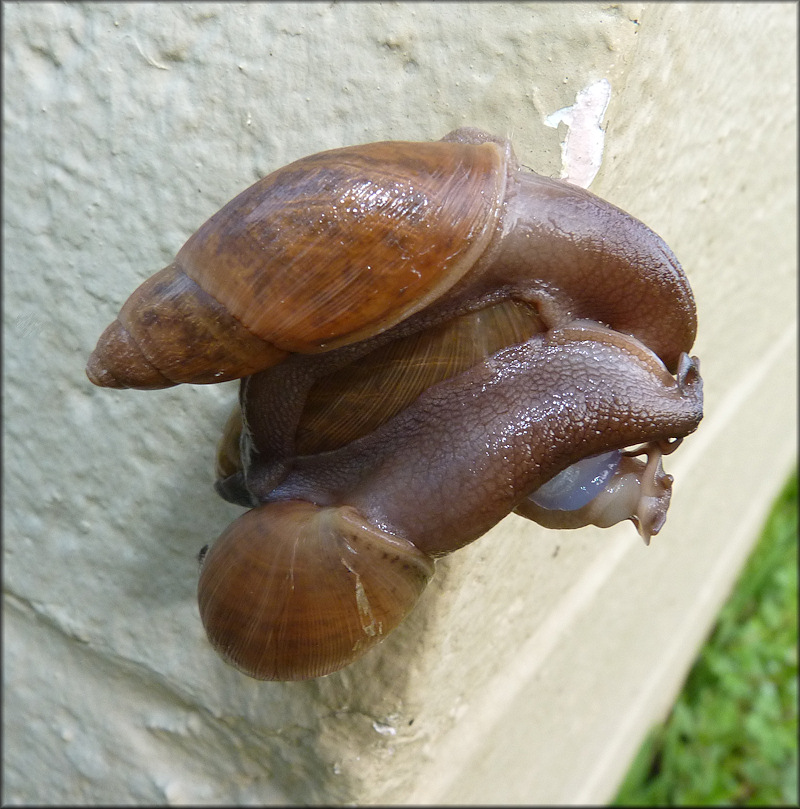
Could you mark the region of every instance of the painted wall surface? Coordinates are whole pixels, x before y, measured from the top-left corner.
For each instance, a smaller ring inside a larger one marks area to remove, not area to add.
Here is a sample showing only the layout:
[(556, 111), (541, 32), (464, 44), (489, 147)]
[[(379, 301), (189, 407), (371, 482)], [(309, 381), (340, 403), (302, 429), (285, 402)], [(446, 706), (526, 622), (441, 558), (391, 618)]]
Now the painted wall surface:
[[(593, 802), (610, 798), (647, 728), (667, 711), (796, 454), (796, 8), (791, 4), (437, 4), (9, 3), (4, 5), (4, 378), (4, 804), (94, 803)], [(705, 381), (706, 419), (666, 466), (676, 480), (668, 525), (647, 549), (628, 523), (607, 531), (549, 532), (512, 515), (478, 542), (438, 564), (434, 581), (406, 623), (380, 647), (342, 673), (306, 683), (255, 683), (224, 664), (207, 645), (196, 607), (197, 552), (241, 512), (212, 493), (214, 447), (236, 392), (236, 383), (146, 393), (93, 389), (84, 375), (84, 364), (102, 330), (134, 287), (166, 263), (194, 230), (237, 192), (285, 162), (328, 148), (383, 139), (430, 140), (464, 124), (510, 136), (521, 162), (545, 175), (559, 176), (565, 128), (544, 121), (600, 78), (610, 83), (602, 165), (591, 189), (641, 219), (665, 238), (683, 263), (697, 296), (700, 326), (696, 347)]]

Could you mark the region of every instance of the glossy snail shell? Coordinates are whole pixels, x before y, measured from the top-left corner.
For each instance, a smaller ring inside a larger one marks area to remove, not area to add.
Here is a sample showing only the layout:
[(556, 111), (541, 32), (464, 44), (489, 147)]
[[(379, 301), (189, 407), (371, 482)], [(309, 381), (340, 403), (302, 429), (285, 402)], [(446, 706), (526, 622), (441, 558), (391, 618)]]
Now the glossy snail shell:
[(228, 203), (190, 238), (170, 265), (137, 288), (100, 339), (86, 369), (92, 383), (108, 387), (160, 388), (182, 382), (205, 383), (241, 378), (240, 397), (217, 448), (217, 490), (224, 498), (252, 509), (234, 522), (203, 557), (198, 592), (201, 616), (212, 644), (229, 663), (259, 679), (303, 679), (331, 673), (356, 660), (404, 619), (433, 573), (435, 559), (478, 538), (511, 511), (551, 527), (605, 526), (630, 518), (646, 541), (662, 527), (673, 487), (660, 462), (702, 419), (702, 385), (697, 358), (688, 357), (697, 329), (694, 300), (686, 276), (666, 244), (640, 221), (587, 192), (520, 167), (507, 140), (463, 128), (434, 143), (383, 142), (328, 151), (299, 160), (266, 177)]
[[(257, 182), (216, 213), (186, 243), (172, 264), (142, 284), (101, 338), (87, 370), (93, 382), (109, 387), (162, 388), (179, 382), (204, 383), (240, 378), (278, 362), (289, 352), (314, 352), (352, 343), (392, 326), (440, 297), (464, 275), (487, 245), (497, 219), (505, 181), (504, 154), (495, 143), (439, 142), (427, 143), (384, 142), (332, 150), (298, 160)], [(186, 345), (196, 346), (191, 358), (186, 356)]]
[(286, 501), (257, 507), (237, 519), (214, 544), (204, 560), (198, 588), (200, 613), (212, 644), (226, 660), (247, 673), (269, 672), (271, 679), (295, 679), (299, 670), (309, 677), (317, 677), (338, 670), (382, 640), (412, 609), (435, 570), (431, 559), (408, 542), (370, 526), (352, 507), (320, 508), (302, 501)]

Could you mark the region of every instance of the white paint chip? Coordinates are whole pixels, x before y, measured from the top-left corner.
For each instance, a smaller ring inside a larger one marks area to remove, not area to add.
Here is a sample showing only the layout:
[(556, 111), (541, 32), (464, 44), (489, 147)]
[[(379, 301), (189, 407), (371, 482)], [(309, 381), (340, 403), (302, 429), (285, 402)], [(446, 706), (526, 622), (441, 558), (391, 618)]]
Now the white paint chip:
[(601, 126), (611, 95), (611, 85), (607, 79), (601, 79), (586, 87), (577, 94), (575, 103), (550, 114), (544, 121), (545, 125), (552, 128), (557, 128), (559, 123), (565, 123), (569, 129), (562, 143), (562, 167), (560, 178), (586, 189), (595, 178), (601, 165), (604, 147), (605, 131)]

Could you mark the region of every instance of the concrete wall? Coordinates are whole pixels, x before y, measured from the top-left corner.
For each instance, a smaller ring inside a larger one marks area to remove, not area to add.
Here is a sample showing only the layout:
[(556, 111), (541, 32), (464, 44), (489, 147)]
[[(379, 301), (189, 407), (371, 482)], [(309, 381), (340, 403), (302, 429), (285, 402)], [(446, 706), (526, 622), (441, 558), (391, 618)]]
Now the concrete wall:
[[(603, 802), (611, 796), (647, 728), (667, 711), (796, 454), (796, 7), (791, 4), (62, 4), (4, 4), (4, 803)], [(706, 385), (706, 419), (667, 465), (676, 480), (668, 525), (647, 549), (628, 524), (605, 531), (551, 532), (511, 515), (482, 539), (438, 565), (437, 576), (410, 619), (379, 648), (342, 673), (300, 684), (256, 683), (223, 664), (207, 645), (195, 604), (196, 553), (239, 513), (211, 492), (213, 449), (237, 386), (187, 387), (150, 393), (104, 391), (90, 386), (82, 368), (99, 334), (137, 283), (164, 264), (208, 216), (255, 179), (302, 155), (342, 145), (390, 138), (433, 139), (468, 123), (511, 136), (522, 162), (544, 174), (559, 175), (564, 128), (545, 127), (546, 116), (573, 103), (579, 90), (604, 77), (611, 85), (603, 163), (592, 190), (642, 219), (664, 237), (684, 264), (696, 294), (701, 327), (696, 345)]]

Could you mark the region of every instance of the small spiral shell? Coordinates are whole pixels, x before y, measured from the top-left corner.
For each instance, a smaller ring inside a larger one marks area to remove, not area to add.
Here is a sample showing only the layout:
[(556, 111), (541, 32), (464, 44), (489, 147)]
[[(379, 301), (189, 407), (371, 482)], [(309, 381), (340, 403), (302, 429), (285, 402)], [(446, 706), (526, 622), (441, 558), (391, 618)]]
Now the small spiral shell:
[(210, 641), (225, 660), (256, 679), (295, 680), (322, 676), (350, 664), (386, 636), (411, 610), (434, 572), (433, 561), (407, 541), (378, 530), (349, 506), (321, 508), (302, 501), (283, 501), (260, 506), (237, 519), (212, 546), (203, 560), (198, 589), (200, 613)]

